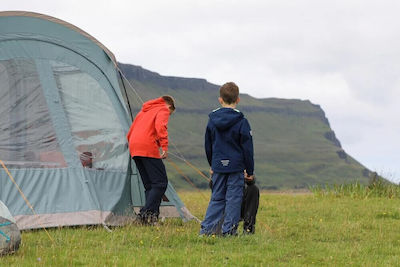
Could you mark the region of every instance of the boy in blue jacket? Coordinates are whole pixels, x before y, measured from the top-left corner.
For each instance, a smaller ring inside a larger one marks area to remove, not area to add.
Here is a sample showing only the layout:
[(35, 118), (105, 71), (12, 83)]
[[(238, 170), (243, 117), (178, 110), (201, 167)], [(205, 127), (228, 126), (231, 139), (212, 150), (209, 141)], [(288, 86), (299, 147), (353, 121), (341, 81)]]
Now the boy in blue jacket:
[(236, 235), (238, 225), (240, 218), (245, 176), (246, 174), (246, 180), (252, 180), (254, 176), (253, 144), (250, 126), (247, 120), (244, 116), (236, 107), (240, 100), (238, 87), (234, 82), (229, 82), (220, 87), (220, 96), (218, 99), (222, 107), (210, 113), (205, 135), (205, 149), (208, 161), (211, 167), (212, 177), (212, 193), (211, 197), (204, 221), (201, 224), (200, 235), (204, 235), (219, 234), (218, 226), (222, 221), (222, 227), (221, 231), (223, 236), (230, 235)]

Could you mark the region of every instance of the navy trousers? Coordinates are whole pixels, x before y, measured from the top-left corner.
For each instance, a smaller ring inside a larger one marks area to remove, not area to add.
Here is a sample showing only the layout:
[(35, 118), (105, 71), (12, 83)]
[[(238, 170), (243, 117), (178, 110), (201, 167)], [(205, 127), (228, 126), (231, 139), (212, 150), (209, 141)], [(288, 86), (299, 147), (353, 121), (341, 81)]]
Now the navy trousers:
[(212, 176), (213, 185), (211, 199), (206, 214), (205, 218), (201, 224), (200, 234), (204, 234), (208, 235), (213, 234), (219, 234), (219, 224), (222, 220), (222, 235), (235, 235), (236, 233), (241, 213), (241, 206), (243, 194), (244, 180), (244, 176), (243, 172), (229, 173), (218, 173), (214, 172)]
[[(241, 206), (241, 219), (243, 222), (243, 234), (254, 234), (255, 232), (256, 217), (259, 205), (259, 197), (260, 199), (259, 189), (254, 183), (254, 182), (249, 184), (245, 182), (244, 193)], [(225, 217), (222, 217), (218, 224), (213, 233), (218, 234), (222, 234), (222, 225)], [(212, 184), (210, 186), (212, 189)]]
[(161, 159), (135, 156), (133, 158), (135, 162), (141, 177), (145, 190), (145, 198), (146, 200), (145, 205), (140, 211), (141, 213), (150, 212), (158, 216), (161, 202), (163, 196), (167, 188), (168, 180), (165, 167), (163, 162)]

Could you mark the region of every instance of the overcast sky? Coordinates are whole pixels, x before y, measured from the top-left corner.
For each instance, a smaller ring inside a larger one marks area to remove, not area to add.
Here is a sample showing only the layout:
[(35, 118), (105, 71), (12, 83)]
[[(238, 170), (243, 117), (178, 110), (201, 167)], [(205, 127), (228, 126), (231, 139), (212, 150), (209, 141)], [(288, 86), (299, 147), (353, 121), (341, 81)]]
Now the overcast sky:
[(227, 81), (235, 81), (243, 92), (259, 98), (271, 97), (308, 99), (324, 109), (332, 127), (345, 150), (368, 168), (396, 181), (400, 181), (400, 26), (400, 1), (373, 1), (275, 0), (215, 1), (210, 0), (154, 1), (115, 0), (111, 1), (65, 0), (1, 0), (0, 9), (5, 10), (21, 10), (42, 13), (67, 21), (90, 33), (112, 51), (120, 62), (138, 65), (163, 75), (204, 78), (215, 84), (221, 84)]

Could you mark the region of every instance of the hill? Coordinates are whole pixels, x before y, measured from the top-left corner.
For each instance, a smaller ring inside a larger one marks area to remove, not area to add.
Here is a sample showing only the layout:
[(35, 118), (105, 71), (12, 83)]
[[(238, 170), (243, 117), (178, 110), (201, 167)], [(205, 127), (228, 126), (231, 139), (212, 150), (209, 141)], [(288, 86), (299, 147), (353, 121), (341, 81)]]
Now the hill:
[[(331, 127), (321, 107), (306, 100), (269, 98), (258, 99), (246, 94), (241, 94), (241, 101), (238, 107), (248, 119), (252, 127), (255, 150), (255, 168), (259, 186), (264, 189), (282, 189), (305, 188), (311, 185), (322, 184), (338, 184), (356, 181), (367, 184), (370, 171), (345, 152)], [(198, 167), (207, 175), (209, 167), (205, 158), (203, 146), (204, 132), (207, 122), (209, 112), (219, 106), (217, 99), (219, 86), (208, 82), (204, 79), (172, 77), (163, 76), (134, 65), (126, 64), (120, 64), (121, 69), (138, 94), (144, 101), (166, 94), (173, 96), (176, 100), (177, 111), (171, 116), (169, 125), (170, 139), (172, 143), (169, 150), (176, 155), (183, 155), (189, 161)], [(207, 187), (207, 181), (186, 164), (172, 156), (170, 157), (197, 186), (201, 188)], [(178, 189), (191, 187), (176, 170), (167, 162), (168, 175)], [(142, 104), (134, 91), (130, 89), (128, 84), (125, 84), (133, 115), (139, 110)]]

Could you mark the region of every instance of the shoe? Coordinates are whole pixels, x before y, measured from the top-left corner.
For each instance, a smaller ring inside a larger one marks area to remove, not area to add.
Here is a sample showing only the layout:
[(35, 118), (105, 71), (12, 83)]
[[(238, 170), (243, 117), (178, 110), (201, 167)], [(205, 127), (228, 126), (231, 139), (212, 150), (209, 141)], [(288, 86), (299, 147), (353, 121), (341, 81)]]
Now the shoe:
[(147, 218), (147, 224), (153, 226), (158, 225), (158, 221), (159, 215), (158, 213), (150, 213), (148, 217)]
[(253, 230), (249, 229), (243, 229), (243, 234), (246, 235), (250, 235), (255, 233), (254, 227)]
[(150, 211), (146, 211), (144, 212), (140, 212), (138, 215), (139, 221), (144, 225), (149, 225), (153, 226), (158, 224), (158, 221), (159, 213), (157, 213)]
[(140, 212), (137, 214), (136, 213), (136, 217), (134, 222), (139, 224), (143, 224), (144, 222), (144, 213)]
[(255, 232), (255, 225), (246, 224), (246, 221), (245, 224), (243, 226), (243, 234), (254, 234)]

